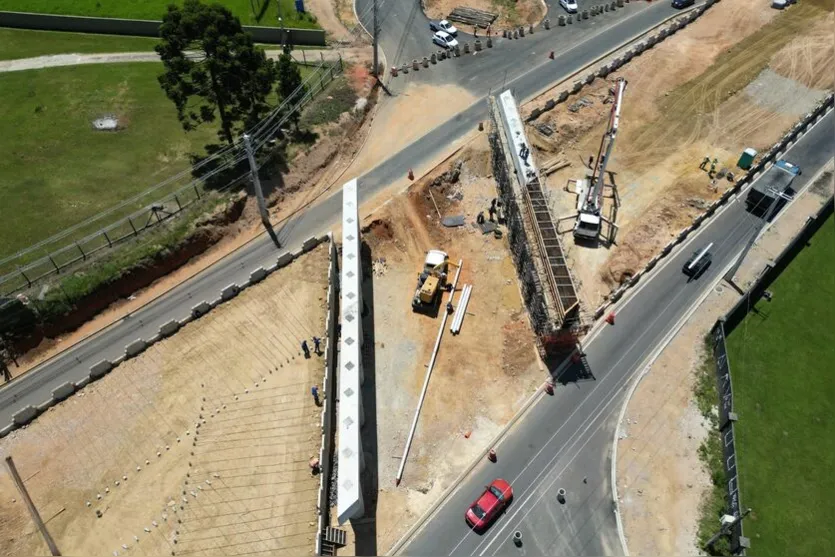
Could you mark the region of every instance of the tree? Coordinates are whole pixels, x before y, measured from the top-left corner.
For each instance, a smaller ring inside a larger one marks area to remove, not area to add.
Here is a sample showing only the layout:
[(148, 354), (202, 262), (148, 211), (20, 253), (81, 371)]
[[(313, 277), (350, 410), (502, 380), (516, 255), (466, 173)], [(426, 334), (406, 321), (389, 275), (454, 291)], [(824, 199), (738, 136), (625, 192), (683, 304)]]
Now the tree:
[[(292, 94), (301, 86), (302, 80), (300, 70), (290, 54), (292, 48), (289, 44), (284, 46), (282, 54), (279, 56), (277, 64), (277, 74), (279, 83), (278, 92), (282, 101), (290, 99), (290, 110), (293, 106), (303, 96), (298, 94), (295, 98), (291, 98)], [(294, 111), (290, 117), (296, 127), (298, 127), (299, 111)]]
[(234, 133), (241, 127), (257, 122), (270, 108), (265, 99), (271, 91), (277, 75), (275, 63), (267, 58), (263, 50), (254, 46), (251, 35), (243, 31), (239, 20), (220, 4), (205, 5), (197, 0), (185, 0), (182, 8), (170, 4), (160, 27), (161, 43), (155, 47), (164, 65), (165, 72), (157, 78), (169, 99), (175, 104), (179, 119), (186, 131), (194, 130), (199, 125), (220, 120), (219, 137), (230, 144), (234, 143)]

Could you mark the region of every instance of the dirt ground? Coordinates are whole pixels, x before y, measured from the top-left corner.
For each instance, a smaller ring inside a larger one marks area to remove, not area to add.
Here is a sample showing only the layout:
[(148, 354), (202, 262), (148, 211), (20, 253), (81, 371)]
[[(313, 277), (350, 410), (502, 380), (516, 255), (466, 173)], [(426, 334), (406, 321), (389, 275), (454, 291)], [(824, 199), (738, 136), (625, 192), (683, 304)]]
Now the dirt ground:
[[(346, 70), (346, 75), (358, 96), (368, 100), (368, 107), (363, 118), (344, 116), (337, 122), (317, 128), (319, 139), (316, 144), (298, 152), (279, 183), (261, 177), (265, 191), (276, 188), (269, 196), (271, 222), (278, 227), (297, 212), (326, 194), (335, 186), (339, 188), (352, 174), (345, 173), (362, 148), (375, 120), (376, 92), (372, 90), (369, 52), (356, 49), (347, 49), (342, 52), (352, 63)], [(54, 339), (45, 339), (34, 349), (18, 358), (19, 366), (10, 368), (13, 378), (18, 376), (96, 332), (136, 311), (156, 298), (214, 264), (222, 258), (263, 233), (255, 200), (251, 194), (241, 218), (232, 226), (225, 228), (222, 240), (178, 269), (125, 299), (115, 303), (76, 330)], [(351, 137), (353, 141), (345, 141), (345, 137)]]
[[(546, 377), (539, 367), (533, 337), (518, 289), (514, 267), (504, 239), (497, 239), (470, 226), (479, 211), (485, 211), (497, 193), (491, 175), (487, 137), (484, 133), (458, 156), (364, 219), (364, 241), (368, 244), (373, 264), (376, 405), (378, 502), (376, 509), (376, 550), (383, 555), (487, 444)], [(412, 313), (410, 304), (426, 251), (433, 248), (446, 250), (453, 262), (464, 259), (458, 289), (469, 283), (474, 287), (460, 335), (445, 332), (401, 485), (395, 488), (394, 482), (441, 318)], [(441, 179), (439, 185), (427, 185), (458, 161), (462, 163), (460, 178), (454, 183)], [(459, 228), (443, 228), (437, 216), (465, 215), (466, 225)]]
[[(32, 424), (0, 440), (0, 453), (11, 455), (60, 550), (66, 555), (254, 554), (311, 554), (314, 548), (318, 478), (312, 476), (307, 462), (318, 453), (321, 440), (320, 413), (310, 395), (311, 384), (322, 384), (324, 358), (305, 359), (299, 354), (300, 340), (324, 335), (327, 285), (328, 245), (320, 247), (153, 347), (48, 411)], [(48, 555), (5, 468), (0, 473), (0, 552), (4, 555)]]
[[(552, 209), (557, 216), (568, 216), (576, 211), (576, 196), (565, 191), (566, 181), (583, 177), (585, 160), (597, 151), (611, 108), (610, 89), (619, 77), (628, 80), (617, 141), (607, 172), (611, 173), (606, 183), (616, 183), (621, 205), (615, 216), (611, 197), (604, 202), (604, 215), (614, 218), (619, 228), (615, 246), (592, 249), (575, 246), (570, 233), (562, 236), (582, 300), (590, 307), (597, 307), (611, 289), (636, 272), (681, 229), (731, 185), (723, 179), (713, 184), (709, 175), (698, 167), (705, 155), (719, 160), (716, 171), (726, 168), (734, 172), (738, 156), (746, 146), (765, 150), (835, 85), (835, 57), (831, 35), (833, 15), (812, 6), (798, 6), (780, 13), (752, 0), (728, 0), (713, 6), (701, 19), (634, 60), (606, 80), (599, 80), (530, 125), (527, 131), (539, 162), (561, 156), (573, 164), (547, 177)], [(536, 128), (545, 123), (554, 131), (549, 137)], [(573, 221), (566, 220), (560, 230), (570, 231)]]
[[(704, 353), (703, 339), (717, 319), (729, 310), (738, 299), (738, 293), (722, 282), (709, 295), (661, 354), (635, 391), (620, 427), (617, 477), (620, 506), (630, 553), (636, 555), (684, 555), (697, 553), (696, 540), (700, 503), (710, 484), (709, 474), (702, 466), (698, 453), (699, 446), (710, 432), (693, 399), (695, 373)], [(790, 206), (754, 246), (737, 274), (737, 282), (747, 287), (768, 261), (778, 255), (805, 223), (807, 216), (816, 212), (832, 192), (832, 164), (829, 175)]]
[[(544, 19), (547, 9), (543, 0), (516, 0), (512, 2), (501, 0), (424, 0), (425, 10), (427, 16), (432, 19), (444, 19), (457, 7), (468, 7), (494, 13), (499, 17), (492, 23), (492, 29), (497, 30), (527, 24), (537, 25)], [(466, 33), (473, 33), (472, 27), (454, 22), (458, 29)]]
[(348, 41), (352, 39), (352, 35), (343, 22), (340, 17), (336, 0), (308, 0), (305, 5), (306, 9), (316, 17), (317, 22), (325, 31), (329, 39), (339, 41)]

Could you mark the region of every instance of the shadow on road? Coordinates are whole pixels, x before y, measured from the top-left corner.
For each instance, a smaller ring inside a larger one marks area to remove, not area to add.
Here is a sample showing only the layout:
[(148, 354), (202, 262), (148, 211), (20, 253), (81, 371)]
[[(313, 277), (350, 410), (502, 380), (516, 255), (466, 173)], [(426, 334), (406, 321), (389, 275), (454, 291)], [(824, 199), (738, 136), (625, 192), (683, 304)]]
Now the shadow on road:
[(570, 383), (574, 383), (595, 379), (585, 354), (574, 353), (557, 358), (549, 358), (545, 362), (554, 383), (565, 385)]
[(376, 390), (375, 334), (374, 325), (374, 278), (372, 270), (372, 254), (370, 246), (363, 241), (361, 248), (361, 255), (363, 274), (362, 292), (363, 308), (362, 318), (363, 338), (363, 372), (362, 399), (365, 421), (361, 433), (365, 464), (362, 480), (365, 515), (362, 519), (351, 521), (355, 537), (355, 554), (359, 556), (368, 555), (377, 555), (376, 511), (378, 487), (378, 456)]

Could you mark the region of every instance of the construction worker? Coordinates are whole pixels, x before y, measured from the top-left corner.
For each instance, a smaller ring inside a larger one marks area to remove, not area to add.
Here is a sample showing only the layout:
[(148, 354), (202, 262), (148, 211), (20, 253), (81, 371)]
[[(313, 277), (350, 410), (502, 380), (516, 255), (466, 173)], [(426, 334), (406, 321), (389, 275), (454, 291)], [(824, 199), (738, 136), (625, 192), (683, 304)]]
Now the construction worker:
[(304, 354), (305, 359), (309, 359), (310, 357), (310, 352), (307, 341), (303, 340), (301, 344), (301, 348)]
[(593, 168), (593, 164), (594, 158), (593, 156), (589, 156), (588, 163), (589, 170)]
[(477, 38), (478, 36), (477, 34), (478, 30), (478, 26), (476, 25), (475, 24), (473, 28), (474, 32), (474, 37)]
[(313, 397), (315, 405), (318, 406), (316, 407), (321, 406), (321, 402), (319, 398), (319, 392), (318, 387), (317, 385), (313, 385), (311, 389), (311, 393)]
[(479, 212), (476, 220), (477, 224), (483, 224), (484, 222), (484, 217), (483, 212)]
[(492, 204), (488, 210), (489, 214), (489, 220), (490, 222), (494, 222), (494, 218), (496, 211), (495, 204)]
[(491, 36), (491, 26), (489, 23), (486, 29), (486, 35), (489, 39)]
[(717, 158), (714, 158), (711, 163), (711, 167), (709, 173), (711, 174), (715, 173), (716, 169), (716, 166), (718, 163), (719, 162)]
[(318, 337), (313, 336), (315, 337), (312, 338), (314, 345), (314, 351), (317, 355), (321, 355), (320, 345), (321, 339)]
[(702, 170), (706, 170), (706, 167), (709, 162), (710, 162), (710, 158), (709, 156), (705, 156), (702, 162), (699, 167), (701, 171)]

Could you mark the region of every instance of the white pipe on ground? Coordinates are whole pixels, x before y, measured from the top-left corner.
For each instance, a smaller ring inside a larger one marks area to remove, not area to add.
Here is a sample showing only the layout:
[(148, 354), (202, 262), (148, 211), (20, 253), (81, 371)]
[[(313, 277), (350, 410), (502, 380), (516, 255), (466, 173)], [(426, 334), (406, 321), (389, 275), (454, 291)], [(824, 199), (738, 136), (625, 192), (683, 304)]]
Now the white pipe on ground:
[(453, 321), (451, 332), (455, 334), (459, 333), (462, 326), (464, 317), (466, 313), (466, 309), (470, 298), (473, 285), (465, 285), (462, 291), (462, 296), (457, 308)]
[[(449, 314), (446, 310), (446, 304), (441, 303), (441, 309), (443, 316), (429, 364), (427, 370), (422, 390), (406, 443), (398, 472), (396, 478), (396, 487), (400, 484), (407, 459), (413, 439), (422, 406), (424, 402), (427, 391), (430, 378), (436, 359), (437, 354)], [(458, 267), (447, 303), (451, 303), (453, 299), (462, 267), (463, 261), (459, 259)]]

